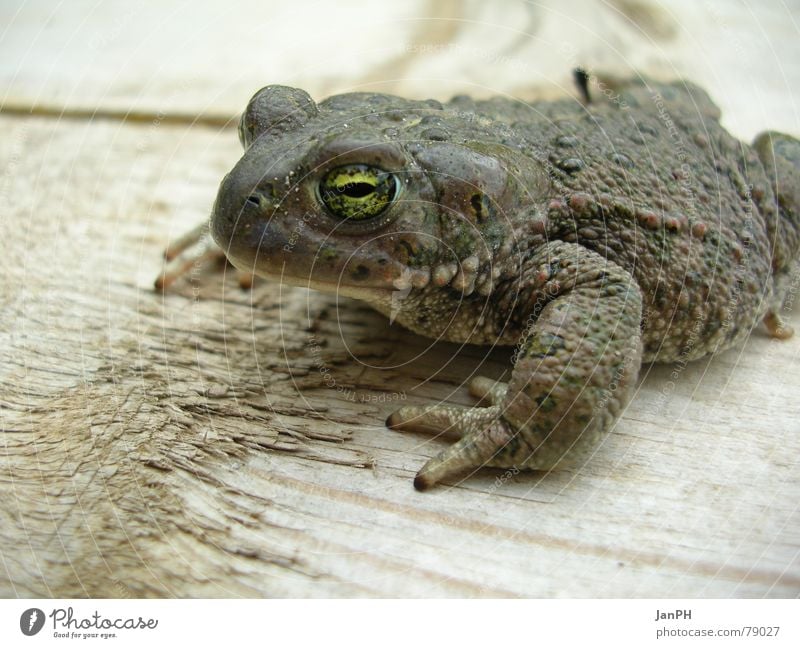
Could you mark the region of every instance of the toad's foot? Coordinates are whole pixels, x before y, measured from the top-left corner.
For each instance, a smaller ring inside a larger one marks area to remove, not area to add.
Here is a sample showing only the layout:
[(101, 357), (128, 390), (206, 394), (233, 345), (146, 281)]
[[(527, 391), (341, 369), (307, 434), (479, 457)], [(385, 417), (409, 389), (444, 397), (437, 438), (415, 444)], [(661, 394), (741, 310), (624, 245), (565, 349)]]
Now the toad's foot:
[[(156, 290), (163, 291), (173, 284), (177, 279), (225, 261), (225, 254), (216, 244), (211, 236), (208, 223), (203, 223), (170, 243), (164, 253), (166, 262), (163, 271), (156, 279), (154, 283)], [(253, 281), (253, 274), (237, 271), (239, 283), (242, 288), (251, 288)]]
[(393, 429), (408, 431), (439, 432), (453, 432), (461, 436), (458, 441), (427, 462), (417, 474), (414, 480), (414, 487), (418, 490), (425, 490), (446, 478), (497, 463), (505, 466), (506, 456), (515, 446), (512, 442), (515, 435), (514, 429), (501, 417), (499, 405), (482, 408), (463, 408), (451, 406), (430, 406), (426, 407), (404, 407), (391, 414), (386, 424)]
[(454, 436), (461, 441), (426, 463), (415, 479), (415, 487), (419, 490), (424, 490), (442, 479), (470, 469), (477, 469), (486, 464), (500, 454), (513, 434), (509, 426), (499, 417), (500, 406), (506, 395), (509, 385), (483, 377), (476, 377), (471, 382), (469, 388), (471, 394), (489, 407), (483, 408), (468, 408), (445, 405), (421, 406), (406, 406), (395, 411), (387, 420), (387, 426), (397, 430)]
[(782, 317), (772, 309), (764, 316), (763, 321), (770, 335), (775, 338), (782, 340), (789, 340), (794, 334), (794, 329), (784, 321)]

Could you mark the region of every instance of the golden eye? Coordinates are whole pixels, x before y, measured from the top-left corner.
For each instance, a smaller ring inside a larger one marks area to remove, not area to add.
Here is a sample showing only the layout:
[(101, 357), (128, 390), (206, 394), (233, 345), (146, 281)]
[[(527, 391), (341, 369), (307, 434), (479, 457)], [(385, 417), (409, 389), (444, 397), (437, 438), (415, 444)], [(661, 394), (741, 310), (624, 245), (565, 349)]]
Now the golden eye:
[(335, 217), (359, 221), (373, 218), (387, 209), (397, 194), (398, 182), (394, 175), (376, 167), (360, 164), (352, 164), (335, 168), (326, 174), (320, 183), (319, 189), (320, 197), (327, 208)]

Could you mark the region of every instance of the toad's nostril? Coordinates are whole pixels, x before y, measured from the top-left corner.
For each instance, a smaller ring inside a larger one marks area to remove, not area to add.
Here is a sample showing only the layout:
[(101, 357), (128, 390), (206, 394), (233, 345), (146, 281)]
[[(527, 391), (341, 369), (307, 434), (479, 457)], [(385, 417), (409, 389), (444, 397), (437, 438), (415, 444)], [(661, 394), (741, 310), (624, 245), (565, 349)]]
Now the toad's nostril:
[(246, 202), (257, 207), (260, 207), (261, 203), (260, 196), (257, 194), (252, 194), (247, 197)]

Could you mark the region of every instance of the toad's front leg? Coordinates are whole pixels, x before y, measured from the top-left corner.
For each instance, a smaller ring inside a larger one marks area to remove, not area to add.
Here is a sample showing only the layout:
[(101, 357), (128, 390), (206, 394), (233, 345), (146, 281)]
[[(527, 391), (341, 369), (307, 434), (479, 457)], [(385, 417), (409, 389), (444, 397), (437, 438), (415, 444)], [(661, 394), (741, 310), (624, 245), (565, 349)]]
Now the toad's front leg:
[[(154, 286), (156, 290), (161, 291), (168, 289), (179, 278), (190, 275), (193, 269), (198, 269), (226, 260), (225, 252), (213, 241), (208, 221), (202, 223), (170, 243), (164, 253), (166, 263), (160, 275), (155, 279)], [(253, 284), (254, 274), (237, 270), (237, 275), (239, 283), (242, 288), (250, 288)]]
[(519, 295), (527, 295), (520, 311), (530, 323), (519, 341), (514, 369), (508, 387), (490, 387), (484, 378), (477, 381), (472, 393), (488, 392), (490, 407), (466, 409), (449, 406), (400, 408), (387, 422), (394, 429), (420, 431), (451, 430), (460, 435), (460, 440), (425, 464), (413, 481), (421, 491), (446, 478), (485, 466), (549, 470), (559, 465), (574, 464), (585, 458), (616, 420), (629, 399), (639, 370), (641, 359), (640, 325), (642, 312), (641, 291), (632, 276), (621, 267), (599, 255), (576, 244), (554, 242), (542, 248), (528, 266)]

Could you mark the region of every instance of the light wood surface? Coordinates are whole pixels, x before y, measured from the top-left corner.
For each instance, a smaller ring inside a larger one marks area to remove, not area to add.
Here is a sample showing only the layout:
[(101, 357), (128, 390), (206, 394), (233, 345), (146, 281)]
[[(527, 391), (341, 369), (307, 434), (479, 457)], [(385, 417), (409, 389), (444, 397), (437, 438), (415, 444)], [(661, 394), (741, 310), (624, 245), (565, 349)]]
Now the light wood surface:
[(163, 296), (150, 289), (166, 244), (207, 215), (221, 178), (240, 155), (232, 120), (256, 88), (275, 81), (306, 87), (317, 98), (339, 90), (372, 89), (445, 99), (454, 92), (547, 96), (571, 92), (568, 70), (579, 62), (620, 74), (630, 67), (660, 76), (686, 75), (709, 88), (735, 134), (747, 138), (768, 127), (800, 135), (798, 3), (760, 4), (573, 0), (569, 3), (384, 3), (344, 3), (250, 4), (235, 10), (175, 3), (71, 3), (55, 10), (44, 3), (2, 4), (0, 47), (0, 233), (3, 243), (0, 290), (0, 594), (7, 596), (525, 596), (794, 597), (800, 595), (800, 336), (778, 343), (757, 330), (745, 346), (688, 366), (646, 366), (635, 399), (591, 461), (577, 470), (547, 475), (493, 471), (421, 495), (410, 486), (414, 471), (446, 441), (389, 431), (383, 420), (399, 404), (440, 402), (471, 404), (465, 385), (474, 373), (499, 377), (509, 370), (509, 351), (438, 344), (405, 332), (359, 303), (262, 281), (243, 292), (231, 272), (200, 274)]

